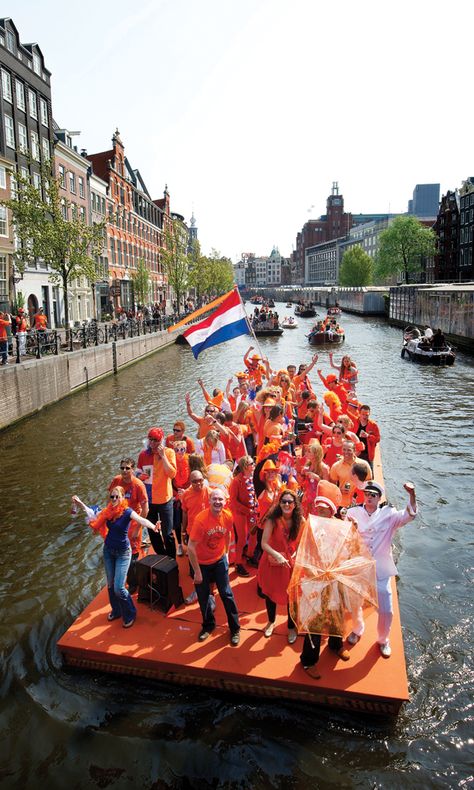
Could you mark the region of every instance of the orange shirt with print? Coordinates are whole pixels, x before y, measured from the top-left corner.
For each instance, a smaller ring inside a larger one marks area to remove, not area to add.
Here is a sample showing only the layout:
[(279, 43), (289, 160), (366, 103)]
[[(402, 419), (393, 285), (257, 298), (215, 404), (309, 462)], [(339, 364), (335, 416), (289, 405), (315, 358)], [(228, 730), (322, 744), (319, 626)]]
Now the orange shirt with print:
[(224, 508), (218, 516), (214, 516), (210, 508), (208, 508), (197, 515), (193, 525), (189, 533), (190, 540), (196, 543), (196, 552), (199, 564), (208, 565), (216, 563), (223, 557), (227, 550), (233, 533), (233, 518), (231, 512)]
[(174, 450), (165, 447), (164, 452), (171, 468), (170, 473), (166, 472), (162, 460), (158, 454), (154, 455), (153, 466), (152, 495), (151, 502), (154, 504), (163, 504), (169, 501), (173, 496), (172, 479), (176, 476), (177, 470), (176, 458)]
[(204, 485), (201, 489), (195, 490), (192, 485), (186, 489), (182, 495), (181, 501), (182, 509), (187, 513), (188, 521), (188, 525), (187, 527), (188, 533), (191, 528), (197, 515), (209, 507), (209, 496), (210, 490), (208, 486)]

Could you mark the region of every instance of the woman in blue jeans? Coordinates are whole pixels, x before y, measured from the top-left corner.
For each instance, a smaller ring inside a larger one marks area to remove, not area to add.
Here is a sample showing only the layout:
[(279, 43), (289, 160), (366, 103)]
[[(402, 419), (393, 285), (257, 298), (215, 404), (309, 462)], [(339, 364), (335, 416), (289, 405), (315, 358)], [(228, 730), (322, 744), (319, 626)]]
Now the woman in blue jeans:
[(109, 598), (111, 606), (107, 619), (111, 621), (122, 617), (124, 628), (129, 628), (134, 624), (136, 617), (136, 609), (131, 596), (125, 586), (126, 577), (132, 554), (128, 533), (129, 526), (132, 519), (150, 530), (156, 530), (156, 526), (149, 520), (140, 516), (129, 507), (123, 487), (117, 486), (110, 492), (110, 503), (95, 518), (92, 511), (75, 495), (71, 499), (86, 512), (90, 526), (105, 538), (103, 552)]

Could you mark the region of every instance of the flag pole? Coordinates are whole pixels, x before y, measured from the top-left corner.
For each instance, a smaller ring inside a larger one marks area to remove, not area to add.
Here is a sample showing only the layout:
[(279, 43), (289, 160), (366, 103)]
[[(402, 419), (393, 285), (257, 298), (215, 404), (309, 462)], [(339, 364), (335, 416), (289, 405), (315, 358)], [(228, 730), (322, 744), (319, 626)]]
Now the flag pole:
[(256, 343), (256, 347), (259, 352), (261, 359), (266, 359), (269, 363), (268, 357), (264, 356), (261, 348), (257, 338), (255, 334), (252, 322), (248, 315), (243, 302), (240, 291), (239, 291), (237, 286), (236, 286), (239, 296), (240, 301), (242, 305), (246, 317), (248, 328), (249, 326), (250, 333)]

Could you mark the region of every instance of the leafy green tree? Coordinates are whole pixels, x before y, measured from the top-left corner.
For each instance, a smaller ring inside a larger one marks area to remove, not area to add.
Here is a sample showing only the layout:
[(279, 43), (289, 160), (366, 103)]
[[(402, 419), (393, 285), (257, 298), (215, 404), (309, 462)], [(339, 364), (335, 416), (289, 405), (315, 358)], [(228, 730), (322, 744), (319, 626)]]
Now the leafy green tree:
[(198, 304), (201, 304), (202, 295), (207, 292), (210, 287), (210, 267), (208, 258), (202, 255), (199, 241), (197, 239), (192, 242), (191, 249), (188, 256), (188, 269), (189, 273), (188, 282), (189, 286), (195, 289)]
[(342, 286), (366, 286), (372, 284), (373, 272), (373, 265), (371, 257), (358, 245), (346, 251), (343, 256), (339, 272), (339, 284)]
[(382, 279), (396, 274), (401, 271), (405, 274), (405, 282), (409, 283), (409, 275), (422, 271), (425, 258), (434, 254), (436, 238), (434, 231), (423, 226), (416, 217), (406, 215), (396, 217), (386, 230), (381, 232), (376, 264), (376, 272), (378, 277)]
[(224, 257), (216, 250), (212, 248), (211, 255), (207, 258), (208, 276), (207, 292), (210, 296), (215, 295), (219, 295), (231, 290), (234, 284), (234, 276), (232, 263), (229, 258)]
[(49, 266), (48, 279), (54, 284), (62, 286), (66, 327), (69, 327), (69, 314), (68, 291), (72, 280), (85, 276), (91, 283), (95, 281), (97, 272), (97, 257), (103, 249), (105, 223), (89, 225), (80, 217), (78, 211), (61, 194), (59, 181), (53, 176), (48, 162), (40, 167), (41, 188), (36, 188), (28, 177), (22, 176), (20, 172), (15, 173), (16, 188), (15, 197), (2, 203), (11, 210), (18, 243), (14, 256), (18, 271), (23, 272), (27, 264), (42, 258)]
[(136, 301), (142, 305), (146, 304), (149, 300), (150, 283), (151, 283), (149, 271), (144, 260), (143, 259), (139, 259), (136, 270), (131, 275)]
[(188, 239), (186, 229), (179, 220), (173, 219), (165, 232), (165, 247), (162, 253), (162, 260), (165, 272), (169, 283), (174, 290), (179, 312), (180, 306), (181, 298), (185, 293), (188, 285), (189, 271), (189, 263), (187, 253), (187, 247)]

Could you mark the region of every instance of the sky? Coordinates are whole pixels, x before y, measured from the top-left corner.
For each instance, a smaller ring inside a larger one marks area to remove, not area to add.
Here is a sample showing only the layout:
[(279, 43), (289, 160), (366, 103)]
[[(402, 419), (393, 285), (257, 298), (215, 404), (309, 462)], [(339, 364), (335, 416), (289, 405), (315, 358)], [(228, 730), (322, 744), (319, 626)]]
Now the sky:
[(52, 76), (53, 116), (61, 128), (82, 132), (75, 142), (90, 153), (110, 149), (112, 133), (118, 128), (131, 166), (139, 170), (153, 199), (160, 198), (167, 183), (172, 209), (189, 220), (194, 211), (201, 246), (206, 255), (214, 248), (236, 262), (245, 251), (268, 256), (274, 246), (289, 257), (303, 223), (325, 213), (326, 200), (336, 180), (347, 212), (362, 213), (405, 212), (416, 183), (441, 183), (441, 193), (461, 187), (463, 180), (474, 174), (472, 163), (472, 38), (474, 3), (470, 0), (400, 0), (396, 5), (373, 0), (170, 0), (144, 0), (136, 5), (128, 0), (84, 0), (76, 4), (31, 0), (16, 0), (0, 14), (12, 17), (23, 43), (38, 42)]

